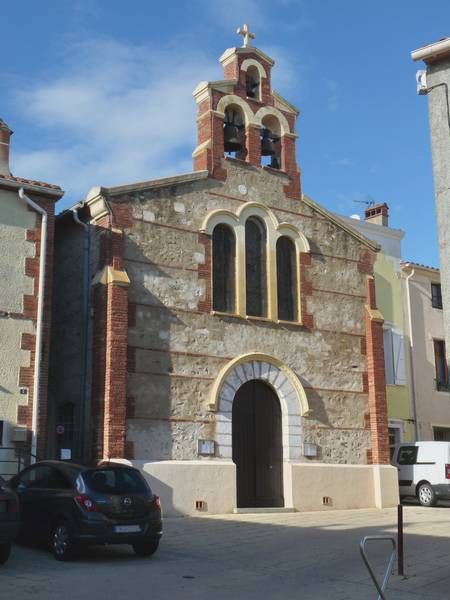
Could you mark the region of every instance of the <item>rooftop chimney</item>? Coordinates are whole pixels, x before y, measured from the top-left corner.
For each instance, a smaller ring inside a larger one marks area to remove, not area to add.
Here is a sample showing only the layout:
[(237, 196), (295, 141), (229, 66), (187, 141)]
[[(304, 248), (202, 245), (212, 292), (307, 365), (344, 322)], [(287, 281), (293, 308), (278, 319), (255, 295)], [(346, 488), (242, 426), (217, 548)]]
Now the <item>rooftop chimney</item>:
[(389, 209), (387, 203), (382, 203), (384, 204), (379, 204), (368, 207), (365, 211), (365, 220), (383, 226), (388, 227), (388, 211)]
[(11, 175), (9, 167), (9, 154), (10, 138), (13, 133), (2, 119), (0, 119), (0, 175)]

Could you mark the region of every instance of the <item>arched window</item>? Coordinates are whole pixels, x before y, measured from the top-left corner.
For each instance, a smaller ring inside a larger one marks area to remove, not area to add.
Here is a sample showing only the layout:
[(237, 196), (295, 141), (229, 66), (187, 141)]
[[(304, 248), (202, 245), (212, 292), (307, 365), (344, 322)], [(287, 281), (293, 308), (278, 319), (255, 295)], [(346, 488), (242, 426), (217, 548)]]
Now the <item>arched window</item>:
[(235, 312), (235, 239), (233, 231), (226, 225), (220, 224), (213, 229), (213, 310), (224, 312)]
[(267, 316), (267, 286), (266, 263), (266, 231), (264, 223), (259, 219), (255, 217), (251, 217), (246, 221), (245, 228), (246, 272), (246, 314), (252, 316)]
[(278, 320), (293, 321), (297, 320), (297, 305), (298, 291), (296, 250), (294, 242), (288, 237), (284, 236), (278, 239), (276, 246), (277, 278), (278, 314)]

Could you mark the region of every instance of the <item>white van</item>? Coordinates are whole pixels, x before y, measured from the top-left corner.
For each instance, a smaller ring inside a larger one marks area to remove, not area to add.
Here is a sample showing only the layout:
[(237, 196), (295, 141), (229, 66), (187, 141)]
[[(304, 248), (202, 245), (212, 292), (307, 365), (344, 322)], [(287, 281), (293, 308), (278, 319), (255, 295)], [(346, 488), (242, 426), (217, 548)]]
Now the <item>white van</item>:
[(392, 464), (398, 468), (400, 497), (409, 496), (416, 496), (422, 506), (434, 506), (440, 498), (450, 500), (450, 442), (428, 441), (401, 443), (395, 447)]

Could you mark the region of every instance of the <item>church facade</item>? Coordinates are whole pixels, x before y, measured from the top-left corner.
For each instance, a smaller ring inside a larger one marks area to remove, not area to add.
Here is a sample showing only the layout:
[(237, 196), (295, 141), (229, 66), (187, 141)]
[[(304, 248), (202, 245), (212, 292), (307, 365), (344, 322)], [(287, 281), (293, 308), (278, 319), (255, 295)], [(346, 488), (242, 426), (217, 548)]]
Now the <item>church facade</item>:
[[(224, 80), (200, 83), (193, 92), (197, 107), (198, 144), (193, 153), (194, 169), (192, 173), (122, 186), (93, 188), (75, 211), (88, 233), (67, 212), (58, 219), (56, 237), (56, 278), (63, 277), (70, 265), (72, 274), (58, 290), (59, 306), (53, 326), (52, 395), (54, 427), (58, 425), (58, 402), (73, 402), (74, 448), (80, 447), (76, 433), (83, 432), (82, 452), (93, 458), (128, 460), (142, 469), (161, 498), (167, 514), (217, 513), (259, 507), (307, 509), (394, 506), (397, 502), (397, 472), (390, 466), (384, 370), (382, 318), (376, 306), (372, 265), (379, 247), (302, 194), (295, 150), (297, 109), (271, 89), (272, 59), (248, 44), (247, 37), (243, 47), (229, 49), (219, 58), (224, 70)], [(68, 301), (84, 276), (72, 270), (84, 263), (89, 273), (88, 307)], [(61, 328), (73, 326), (87, 336), (79, 351), (61, 342)], [(67, 363), (79, 365), (72, 375), (85, 386), (83, 395), (67, 374)]]

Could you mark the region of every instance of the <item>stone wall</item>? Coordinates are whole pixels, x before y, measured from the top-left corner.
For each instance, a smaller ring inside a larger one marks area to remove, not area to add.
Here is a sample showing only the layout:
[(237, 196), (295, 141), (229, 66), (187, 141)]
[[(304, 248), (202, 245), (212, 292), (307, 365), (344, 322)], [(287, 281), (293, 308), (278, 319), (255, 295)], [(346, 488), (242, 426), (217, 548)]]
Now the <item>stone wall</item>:
[[(353, 236), (314, 209), (311, 203), (289, 199), (285, 195), (286, 176), (227, 159), (221, 165), (229, 172), (225, 184), (209, 180), (169, 186), (111, 198), (112, 209), (128, 207), (132, 220), (125, 229), (124, 266), (131, 281), (129, 292), (128, 406), (127, 437), (134, 458), (143, 460), (196, 459), (198, 438), (214, 438), (214, 416), (208, 409), (208, 393), (218, 372), (228, 361), (244, 353), (261, 352), (274, 356), (295, 372), (305, 389), (312, 414), (303, 420), (304, 441), (318, 443), (320, 461), (340, 463), (365, 463), (370, 443), (368, 414), (364, 316), (366, 275), (372, 268), (372, 252)], [(303, 308), (313, 319), (300, 325), (213, 315), (203, 305), (211, 281), (205, 274), (205, 243), (199, 232), (207, 215), (215, 209), (227, 209), (234, 212), (247, 201), (255, 201), (271, 208), (279, 221), (294, 224), (307, 238), (311, 247), (311, 263), (302, 282)], [(239, 185), (246, 185), (246, 195), (239, 193)]]
[[(16, 438), (14, 432), (17, 426), (26, 428), (29, 435), (19, 443), (25, 446), (30, 445), (34, 397), (36, 326), (38, 302), (41, 230), (41, 218), (18, 197), (18, 189), (0, 189), (0, 276), (3, 282), (0, 294), (0, 340), (2, 351), (0, 399), (0, 416), (6, 423), (3, 445), (14, 444)], [(54, 203), (57, 198), (48, 198), (45, 194), (27, 192), (30, 198), (47, 212), (46, 277), (43, 288), (44, 298), (42, 332), (42, 349), (40, 367), (39, 408), (37, 426), (37, 451), (39, 456), (44, 456), (46, 452), (47, 424), (47, 394), (50, 336), (54, 219)]]
[(450, 58), (446, 59), (428, 66), (427, 75), (429, 117), (434, 183), (436, 214), (436, 219), (438, 230), (440, 265), (447, 360), (450, 363), (450, 226), (450, 127), (449, 114)]

